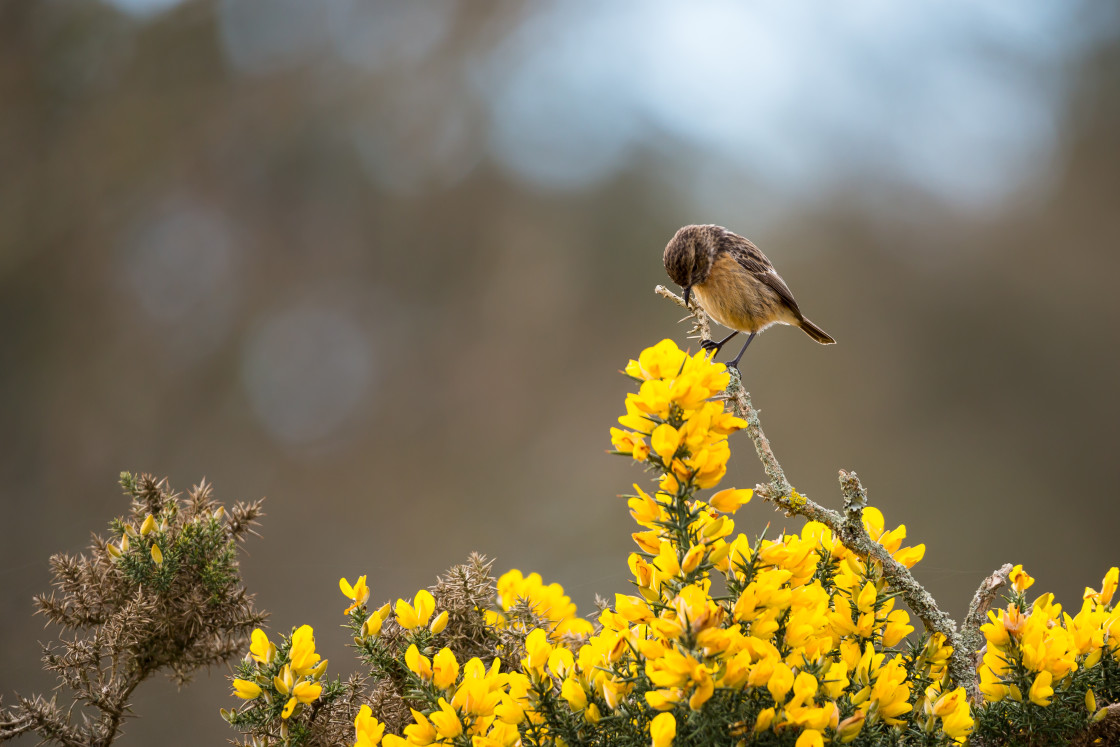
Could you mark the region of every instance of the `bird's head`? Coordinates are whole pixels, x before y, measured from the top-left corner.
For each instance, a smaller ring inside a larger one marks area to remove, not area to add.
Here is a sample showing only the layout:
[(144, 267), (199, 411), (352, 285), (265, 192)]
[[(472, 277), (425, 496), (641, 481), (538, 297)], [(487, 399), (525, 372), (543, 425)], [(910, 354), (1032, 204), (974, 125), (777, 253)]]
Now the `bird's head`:
[(693, 285), (705, 282), (709, 276), (717, 251), (722, 228), (712, 225), (690, 225), (679, 229), (667, 245), (662, 256), (666, 271), (670, 278), (683, 289), (684, 301), (688, 303)]

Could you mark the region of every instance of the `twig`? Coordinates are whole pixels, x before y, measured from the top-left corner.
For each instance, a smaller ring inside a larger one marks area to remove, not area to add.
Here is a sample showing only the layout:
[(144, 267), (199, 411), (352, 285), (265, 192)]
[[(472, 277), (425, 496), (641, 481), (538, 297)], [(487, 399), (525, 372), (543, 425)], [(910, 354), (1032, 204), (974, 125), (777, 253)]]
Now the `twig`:
[(1000, 588), (1007, 584), (1013, 567), (1009, 564), (1005, 564), (982, 582), (974, 596), (960, 632), (960, 638), (965, 649), (974, 652), (973, 667), (978, 667), (980, 663), (980, 652), (984, 642), (984, 638), (980, 631), (980, 627), (984, 624), (987, 613)]
[(672, 301), (682, 308), (688, 311), (694, 323), (694, 327), (687, 332), (688, 336), (697, 337), (704, 341), (711, 339), (710, 326), (707, 314), (694, 303), (685, 304), (684, 299), (663, 286), (657, 285), (654, 290), (658, 294)]
[[(959, 686), (964, 686), (971, 702), (978, 702), (980, 697), (977, 680), (975, 655), (983, 641), (978, 629), (997, 590), (1006, 582), (1012, 566), (1006, 565), (988, 578), (976, 593), (963, 629), (959, 633), (955, 621), (938, 606), (935, 599), (914, 577), (910, 570), (892, 557), (881, 544), (871, 538), (862, 521), (863, 510), (867, 506), (866, 493), (855, 472), (840, 471), (840, 483), (844, 501), (844, 514), (826, 508), (797, 493), (786, 477), (761, 426), (759, 417), (736, 369), (730, 369), (731, 378), (724, 396), (731, 411), (747, 422), (746, 432), (754, 445), (767, 477), (769, 484), (756, 486), (756, 494), (763, 499), (772, 502), (788, 516), (797, 515), (826, 525), (846, 548), (863, 558), (878, 561), (889, 585), (899, 592), (909, 607), (924, 623), (928, 629), (943, 634), (953, 650), (948, 666), (951, 679)], [(702, 339), (711, 339), (704, 312), (686, 305), (683, 299), (662, 286), (657, 286), (656, 293), (689, 310), (695, 320)]]

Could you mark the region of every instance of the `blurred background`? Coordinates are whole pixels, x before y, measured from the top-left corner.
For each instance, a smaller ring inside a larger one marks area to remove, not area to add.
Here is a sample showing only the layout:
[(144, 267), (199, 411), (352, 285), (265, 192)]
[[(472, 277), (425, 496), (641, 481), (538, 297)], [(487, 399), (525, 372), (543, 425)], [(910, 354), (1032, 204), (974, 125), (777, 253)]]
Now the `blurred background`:
[[(837, 469), (857, 469), (877, 506), (929, 549), (916, 575), (959, 618), (979, 581), (1004, 562), (1021, 562), (1070, 608), (1120, 557), (1117, 545), (1120, 293), (1120, 17), (1116, 4), (1066, 0), (1022, 4), (953, 2), (747, 3), (292, 0), (5, 0), (0, 6), (0, 451), (0, 693), (49, 691), (36, 643), (55, 636), (33, 615), (32, 594), (48, 588), (47, 556), (80, 550), (127, 506), (116, 484), (120, 470), (156, 472), (182, 491), (206, 476), (224, 501), (268, 496), (261, 538), (248, 544), (242, 570), (275, 631), (310, 622), (335, 674), (350, 672), (337, 578), (369, 573), (374, 601), (410, 595), (473, 550), (563, 584), (586, 613), (596, 596), (628, 590), (631, 519), (617, 495), (645, 476), (628, 461), (603, 453), (629, 384), (617, 371), (643, 348), (667, 336), (686, 344), (678, 308), (655, 296), (664, 244), (681, 224), (715, 222), (753, 238), (773, 260), (808, 313), (841, 343), (820, 348), (794, 329), (778, 328), (752, 344), (742, 368), (768, 434), (794, 485), (825, 505), (838, 506)], [(217, 710), (232, 703), (223, 668), (179, 692), (164, 680), (141, 687), (123, 745), (219, 743), (230, 735)], [(750, 487), (763, 478), (748, 439), (736, 437), (727, 485)], [(736, 518), (744, 531), (801, 526), (755, 503)]]

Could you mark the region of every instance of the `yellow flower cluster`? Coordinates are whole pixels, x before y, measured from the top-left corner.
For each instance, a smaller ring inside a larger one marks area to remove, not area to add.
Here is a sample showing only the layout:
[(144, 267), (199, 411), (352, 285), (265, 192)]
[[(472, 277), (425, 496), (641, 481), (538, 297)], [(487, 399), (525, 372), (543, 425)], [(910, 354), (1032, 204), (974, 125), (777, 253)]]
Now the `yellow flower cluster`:
[[(502, 611), (507, 613), (516, 605), (520, 603), (527, 604), (536, 615), (549, 623), (551, 633), (555, 636), (567, 634), (584, 635), (591, 634), (593, 627), (589, 621), (578, 617), (576, 606), (558, 583), (545, 585), (539, 573), (533, 573), (526, 577), (521, 571), (515, 569), (503, 574), (497, 581), (498, 600)], [(504, 624), (504, 618), (495, 614), (491, 621), (494, 624)]]
[[(980, 628), (988, 642), (979, 672), (982, 692), (986, 702), (997, 703), (1007, 698), (1021, 703), (1025, 699), (1038, 706), (1049, 707), (1056, 689), (1067, 689), (1073, 674), (1098, 666), (1107, 653), (1120, 661), (1120, 611), (1111, 605), (1120, 577), (1120, 568), (1112, 567), (1103, 579), (1101, 592), (1086, 588), (1080, 611), (1074, 617), (1064, 612), (1051, 593), (1040, 595), (1027, 610), (1025, 592), (1035, 581), (1019, 566), (1015, 566), (1010, 577), (1015, 594), (1007, 608), (989, 611), (989, 622)], [(1093, 695), (1090, 689), (1085, 699), (1087, 704)]]
[[(413, 721), (395, 735), (364, 705), (355, 720), (355, 747), (425, 747), (436, 744), (493, 747), (594, 744), (704, 745), (727, 740), (821, 747), (826, 744), (964, 744), (977, 729), (1013, 726), (1011, 715), (990, 710), (1017, 704), (1037, 710), (1071, 694), (1085, 702), (1072, 725), (1102, 717), (1091, 685), (1114, 701), (1115, 662), (1120, 662), (1120, 613), (1112, 604), (1120, 574), (1112, 567), (1099, 590), (1086, 589), (1081, 611), (1071, 617), (1046, 593), (1028, 607), (1024, 595), (1034, 580), (1017, 565), (1011, 575), (1014, 594), (1007, 608), (992, 612), (982, 631), (988, 642), (978, 673), (986, 709), (975, 713), (963, 687), (953, 687), (947, 671), (952, 649), (940, 632), (903, 645), (914, 630), (908, 611), (897, 607), (880, 563), (851, 553), (826, 525), (809, 521), (799, 532), (752, 540), (736, 530), (735, 513), (752, 499), (752, 490), (729, 488), (713, 492), (727, 472), (730, 435), (748, 425), (712, 398), (728, 387), (729, 373), (704, 352), (691, 356), (666, 339), (630, 361), (624, 372), (640, 383), (610, 436), (615, 452), (629, 456), (655, 474), (655, 488), (625, 496), (638, 530), (631, 535), (638, 548), (627, 557), (636, 593), (618, 595), (593, 624), (581, 617), (561, 586), (514, 569), (498, 578), (492, 609), (471, 608), (491, 627), (496, 654), (524, 649), (519, 661), (460, 656), (461, 637), (443, 636), (449, 615), (428, 590), (369, 611), (366, 576), (340, 582), (356, 643), (377, 678), (390, 678), (407, 698)], [(295, 631), (282, 657), (261, 631), (254, 631), (251, 655), (259, 675), (234, 680), (235, 694), (245, 699), (284, 697), (283, 719), (320, 696), (322, 671), (309, 626)], [(906, 546), (906, 526), (889, 529), (880, 510), (865, 508), (862, 517), (868, 535), (899, 563), (910, 568), (923, 560), (925, 545)], [(1110, 674), (1074, 683), (1075, 675), (1110, 664)], [(529, 608), (540, 625), (533, 627), (515, 613)]]
[(680, 484), (698, 488), (712, 488), (724, 477), (730, 452), (725, 436), (746, 426), (746, 422), (725, 412), (721, 403), (709, 399), (727, 387), (730, 377), (723, 364), (713, 364), (706, 351), (689, 356), (668, 339), (642, 352), (637, 360), (631, 360), (625, 370), (626, 374), (642, 382), (638, 393), (628, 394), (625, 402), (626, 414), (618, 420), (627, 430), (611, 428), (612, 443), (617, 451), (662, 469), (661, 488), (674, 493)]
[[(354, 724), (358, 747), (418, 745), (457, 741), (467, 735), (475, 747), (557, 743), (572, 739), (557, 713), (562, 704), (575, 730), (611, 723), (645, 731), (654, 747), (670, 747), (685, 727), (684, 714), (713, 712), (715, 721), (737, 714), (736, 733), (766, 732), (795, 733), (800, 746), (852, 741), (866, 729), (889, 729), (919, 718), (928, 732), (963, 742), (973, 725), (963, 691), (940, 692), (950, 649), (936, 636), (916, 655), (906, 657), (890, 650), (914, 629), (882, 580), (882, 569), (853, 555), (821, 524), (809, 523), (802, 532), (754, 542), (735, 532), (734, 513), (752, 498), (751, 490), (726, 489), (700, 501), (694, 493), (718, 485), (728, 461), (727, 435), (747, 425), (709, 399), (728, 385), (727, 370), (704, 353), (691, 357), (666, 340), (632, 360), (626, 372), (642, 382), (639, 394), (628, 396), (622, 424), (629, 430), (611, 429), (614, 446), (658, 471), (658, 490), (650, 494), (638, 488), (627, 502), (640, 529), (633, 537), (639, 549), (628, 558), (639, 594), (616, 596), (614, 607), (600, 613), (598, 631), (576, 616), (576, 609), (558, 584), (545, 585), (538, 574), (506, 573), (498, 582), (498, 607), (506, 613), (522, 600), (549, 624), (527, 632), (520, 671), (503, 673), (497, 658), (487, 667), (476, 658), (461, 667), (449, 647), (438, 648), (423, 625), (435, 606), (419, 592), (414, 607), (399, 599), (393, 612), (410, 637), (402, 660), (425, 707), (413, 710), (414, 721), (400, 737), (388, 734), (365, 709)], [(871, 508), (863, 516), (868, 532), (901, 562), (911, 567), (922, 558), (924, 546), (904, 547), (905, 526), (886, 531), (881, 513)], [(379, 630), (388, 606), (364, 620), (362, 630)], [(721, 573), (727, 594), (713, 597), (712, 576)], [(342, 583), (343, 593), (356, 603), (364, 597), (358, 587)], [(586, 637), (576, 651), (566, 647), (562, 633)]]
[(298, 713), (299, 707), (313, 702), (319, 698), (323, 688), (320, 682), (326, 674), (327, 663), (316, 651), (313, 631), (310, 626), (304, 625), (294, 631), (288, 643), (286, 655), (281, 659), (277, 647), (260, 628), (254, 629), (251, 638), (250, 654), (246, 666), (253, 670), (253, 676), (233, 679), (234, 695), (244, 700), (255, 700), (264, 695), (269, 703), (284, 703), (279, 716), (285, 721)]
[[(166, 518), (157, 523), (154, 514), (148, 514), (137, 531), (130, 523), (124, 523), (121, 540), (119, 545), (109, 542), (104, 547), (112, 559), (118, 560), (128, 554), (130, 550), (132, 539), (150, 542), (149, 555), (153, 563), (157, 566), (163, 566), (164, 556), (159, 544), (160, 541), (165, 541), (164, 534), (168, 531), (169, 524)], [(219, 508), (218, 519), (224, 512), (224, 508)]]

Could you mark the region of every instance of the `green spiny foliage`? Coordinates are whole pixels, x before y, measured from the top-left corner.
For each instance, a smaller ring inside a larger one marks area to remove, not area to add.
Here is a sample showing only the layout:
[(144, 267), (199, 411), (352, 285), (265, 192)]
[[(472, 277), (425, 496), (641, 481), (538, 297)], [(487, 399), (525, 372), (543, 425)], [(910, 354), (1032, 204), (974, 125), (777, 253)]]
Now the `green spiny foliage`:
[(186, 683), (198, 669), (227, 661), (243, 650), (249, 631), (265, 620), (242, 585), (237, 558), (238, 543), (246, 538), (261, 513), (261, 502), (238, 503), (228, 511), (213, 499), (211, 486), (204, 481), (184, 497), (150, 475), (122, 474), (120, 482), (131, 502), (129, 513), (110, 522), (110, 538), (94, 537), (86, 555), (55, 554), (50, 560), (54, 590), (34, 598), (40, 612), (62, 629), (58, 642), (45, 646), (43, 661), (47, 670), (57, 674), (62, 692), (69, 691), (71, 704), (61, 705), (57, 696), (21, 698), (14, 706), (0, 711), (0, 740), (34, 731), (43, 742), (70, 745), (109, 745), (119, 734), (132, 692), (145, 678), (162, 671), (178, 684)]

